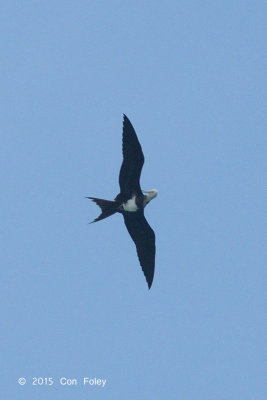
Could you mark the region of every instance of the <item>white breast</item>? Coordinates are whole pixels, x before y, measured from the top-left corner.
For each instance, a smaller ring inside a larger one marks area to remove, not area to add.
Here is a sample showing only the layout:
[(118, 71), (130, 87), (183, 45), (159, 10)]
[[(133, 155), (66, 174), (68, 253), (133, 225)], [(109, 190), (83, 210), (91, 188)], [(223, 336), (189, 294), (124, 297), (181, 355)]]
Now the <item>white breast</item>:
[(130, 199), (125, 203), (123, 203), (123, 209), (126, 211), (131, 212), (135, 212), (139, 209), (138, 208), (135, 202), (136, 196), (134, 195), (132, 199)]

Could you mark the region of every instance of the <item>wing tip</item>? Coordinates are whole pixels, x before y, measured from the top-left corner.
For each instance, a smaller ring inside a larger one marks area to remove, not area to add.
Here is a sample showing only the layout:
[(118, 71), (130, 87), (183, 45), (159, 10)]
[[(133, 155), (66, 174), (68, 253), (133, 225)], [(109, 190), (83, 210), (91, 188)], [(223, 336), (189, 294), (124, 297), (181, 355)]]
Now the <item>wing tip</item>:
[(144, 274), (145, 276), (146, 281), (148, 286), (148, 290), (150, 290), (152, 286), (154, 275), (153, 273), (153, 276), (149, 276)]
[(124, 128), (126, 124), (130, 123), (130, 121), (126, 114), (123, 113), (123, 126)]
[(147, 280), (148, 288), (148, 290), (150, 290), (152, 286), (152, 282), (148, 282)]

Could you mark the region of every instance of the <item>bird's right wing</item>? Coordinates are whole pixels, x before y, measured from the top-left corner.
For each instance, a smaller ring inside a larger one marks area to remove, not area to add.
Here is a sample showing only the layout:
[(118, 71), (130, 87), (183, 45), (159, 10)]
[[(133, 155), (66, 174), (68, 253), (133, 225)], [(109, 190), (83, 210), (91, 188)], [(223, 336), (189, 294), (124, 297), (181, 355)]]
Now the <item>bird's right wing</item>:
[(144, 157), (141, 146), (138, 139), (135, 131), (129, 119), (124, 114), (123, 123), (123, 144), (122, 148), (123, 152), (123, 160), (120, 171), (119, 178), (119, 182), (121, 193), (126, 200), (133, 195), (133, 191), (137, 194), (142, 194), (139, 182), (142, 168), (144, 163)]
[(139, 260), (141, 266), (147, 282), (149, 290), (151, 286), (153, 281), (155, 265), (155, 254), (156, 250), (155, 243), (155, 234), (153, 230), (148, 223), (144, 216), (143, 210), (141, 211), (124, 213), (123, 215), (126, 227), (131, 237), (135, 244)]

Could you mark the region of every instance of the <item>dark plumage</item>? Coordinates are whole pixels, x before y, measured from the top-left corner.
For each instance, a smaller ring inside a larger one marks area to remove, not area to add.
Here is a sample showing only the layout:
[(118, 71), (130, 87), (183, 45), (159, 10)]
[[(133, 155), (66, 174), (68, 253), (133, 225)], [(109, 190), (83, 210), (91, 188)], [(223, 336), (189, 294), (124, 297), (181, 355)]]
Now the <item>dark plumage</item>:
[[(155, 189), (147, 192), (141, 190), (140, 183), (140, 177), (144, 161), (144, 157), (141, 146), (139, 142), (135, 131), (130, 121), (125, 114), (123, 117), (123, 137), (122, 144), (123, 160), (120, 171), (119, 178), (120, 192), (113, 201), (90, 197), (87, 197), (94, 201), (101, 209), (101, 214), (92, 222), (96, 222), (118, 212), (123, 215), (126, 227), (130, 235), (136, 246), (137, 254), (149, 288), (151, 287), (153, 281), (155, 265), (155, 235), (144, 216), (144, 207), (158, 194)], [(143, 192), (148, 194), (144, 196)]]

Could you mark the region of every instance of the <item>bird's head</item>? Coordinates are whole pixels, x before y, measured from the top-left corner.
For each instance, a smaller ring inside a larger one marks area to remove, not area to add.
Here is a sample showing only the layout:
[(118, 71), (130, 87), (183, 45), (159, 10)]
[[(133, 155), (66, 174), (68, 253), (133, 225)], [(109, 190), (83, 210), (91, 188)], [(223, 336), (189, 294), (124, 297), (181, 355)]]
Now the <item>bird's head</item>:
[(145, 196), (144, 202), (144, 206), (146, 205), (153, 199), (157, 196), (158, 192), (156, 189), (153, 189), (149, 191), (142, 190), (143, 193), (148, 193)]

